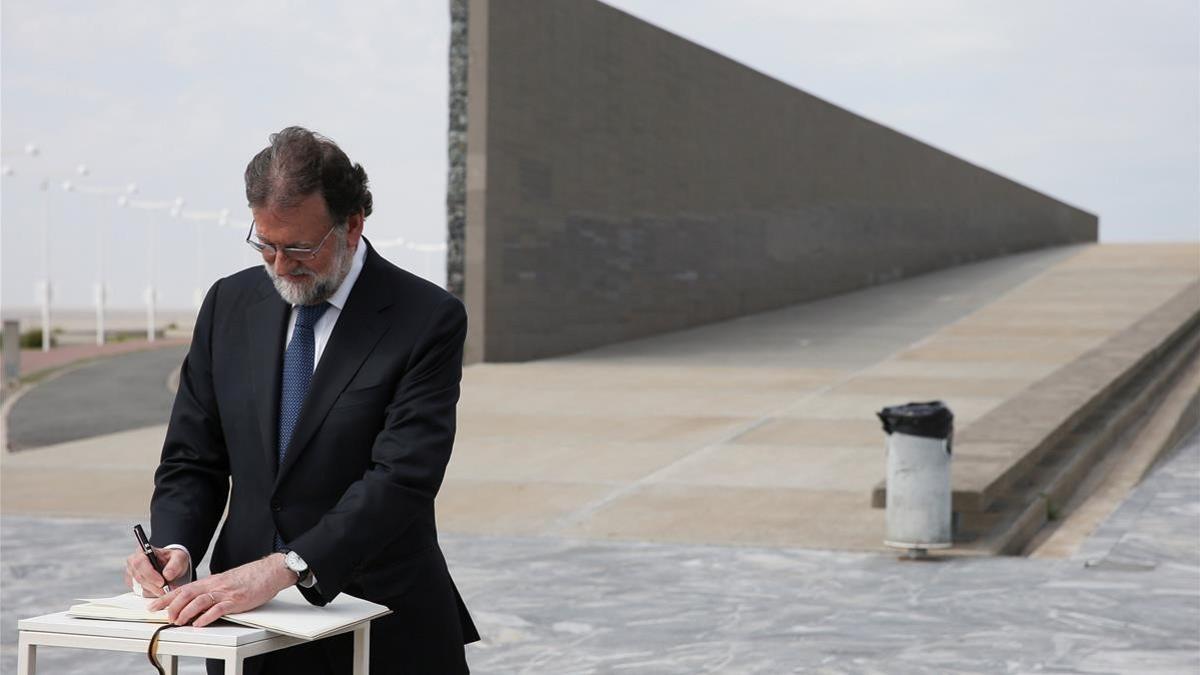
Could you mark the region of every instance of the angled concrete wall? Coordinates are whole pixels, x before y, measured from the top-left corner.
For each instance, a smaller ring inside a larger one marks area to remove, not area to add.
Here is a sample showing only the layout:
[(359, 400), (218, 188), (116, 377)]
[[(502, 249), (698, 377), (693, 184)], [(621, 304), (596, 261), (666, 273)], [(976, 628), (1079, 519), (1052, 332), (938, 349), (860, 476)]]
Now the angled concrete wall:
[(466, 40), (466, 150), (459, 158), (462, 184), (451, 190), (451, 208), (466, 215), (450, 265), (472, 318), (467, 358), (501, 362), (539, 358), (753, 313), (971, 261), (1038, 247), (1097, 240), (1096, 217), (805, 93), (594, 0), (452, 0), (467, 31), (455, 31), (459, 54)]

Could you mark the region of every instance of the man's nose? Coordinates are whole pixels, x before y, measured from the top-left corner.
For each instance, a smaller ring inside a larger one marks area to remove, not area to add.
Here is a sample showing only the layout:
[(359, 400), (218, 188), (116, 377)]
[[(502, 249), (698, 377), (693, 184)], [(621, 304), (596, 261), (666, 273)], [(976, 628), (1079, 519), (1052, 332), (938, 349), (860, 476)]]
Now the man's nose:
[(282, 275), (287, 274), (294, 270), (296, 263), (281, 252), (277, 252), (273, 261), (273, 265), (277, 275)]

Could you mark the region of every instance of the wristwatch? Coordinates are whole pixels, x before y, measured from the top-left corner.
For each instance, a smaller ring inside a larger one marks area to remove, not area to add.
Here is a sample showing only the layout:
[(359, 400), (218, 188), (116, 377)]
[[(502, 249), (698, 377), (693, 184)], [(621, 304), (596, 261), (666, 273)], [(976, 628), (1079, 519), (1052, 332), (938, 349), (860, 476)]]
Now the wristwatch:
[(297, 574), (297, 585), (306, 588), (311, 586), (312, 573), (307, 564), (299, 554), (293, 550), (286, 550), (284, 562), (287, 568), (291, 571)]

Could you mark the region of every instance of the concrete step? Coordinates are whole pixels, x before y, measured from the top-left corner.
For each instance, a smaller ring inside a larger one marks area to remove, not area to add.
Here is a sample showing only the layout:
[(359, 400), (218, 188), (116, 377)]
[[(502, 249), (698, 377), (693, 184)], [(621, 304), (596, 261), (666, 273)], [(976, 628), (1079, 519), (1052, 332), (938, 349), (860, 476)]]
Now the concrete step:
[[(1046, 458), (997, 502), (991, 514), (974, 522), (966, 513), (962, 518), (961, 545), (965, 550), (990, 555), (1020, 553), (1045, 525), (1062, 517), (1064, 509), (1088, 483), (1089, 475), (1104, 465), (1107, 458), (1124, 452), (1128, 442), (1146, 423), (1164, 398), (1178, 387), (1194, 388), (1196, 379), (1185, 377), (1200, 360), (1200, 331), (1188, 345), (1114, 396), (1084, 424), (1094, 431), (1081, 443), (1065, 442), (1048, 453)], [(1186, 426), (1187, 409), (1175, 412), (1177, 429)], [(1160, 453), (1171, 447), (1171, 438), (1163, 438), (1154, 452)]]
[(1120, 452), (1109, 452), (1079, 485), (1074, 496), (1060, 508), (1056, 508), (1059, 517), (1046, 523), (1026, 546), (1022, 554), (1038, 558), (1065, 558), (1087, 553), (1080, 549), (1096, 530), (1124, 501), (1127, 495), (1142, 482), (1181, 441), (1200, 427), (1200, 358), (1195, 358), (1180, 374), (1177, 381), (1136, 432), (1128, 440), (1122, 436)]
[[(1200, 284), (1192, 284), (1134, 325), (1028, 388), (956, 435), (952, 475), (957, 547), (964, 553), (993, 554), (1018, 552), (1068, 500), (1087, 473), (1135, 429), (1172, 387), (1200, 351)], [(886, 503), (886, 484), (881, 481), (872, 492), (872, 505), (881, 509)]]

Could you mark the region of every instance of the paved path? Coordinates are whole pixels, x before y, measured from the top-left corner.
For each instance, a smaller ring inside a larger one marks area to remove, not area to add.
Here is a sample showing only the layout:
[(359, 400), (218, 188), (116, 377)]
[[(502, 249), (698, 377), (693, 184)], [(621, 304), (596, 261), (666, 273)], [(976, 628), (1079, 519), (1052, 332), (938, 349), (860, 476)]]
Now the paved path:
[[(854, 673), (1097, 673), (1142, 675), (1200, 672), (1200, 436), (1194, 434), (1180, 451), (1152, 474), (1071, 559), (959, 558), (938, 562), (901, 562), (893, 556), (770, 548), (594, 542), (575, 539), (451, 536), (442, 538), (450, 565), (485, 639), (467, 652), (475, 673)], [(16, 619), (62, 609), (74, 598), (117, 591), (129, 521), (5, 517), (0, 524), (0, 539), (5, 553), (0, 576), (2, 646), (0, 672), (14, 672)], [(45, 650), (38, 661), (47, 671), (91, 675), (144, 671), (146, 662), (136, 655), (98, 654), (72, 650)], [(183, 659), (182, 673), (202, 673), (198, 660)]]
[[(873, 412), (887, 404), (938, 397), (950, 403), (960, 430), (1041, 378), (1132, 325), (1200, 278), (1200, 246), (1186, 245), (1094, 245), (1038, 251), (958, 268), (774, 312), (557, 359), (517, 364), (476, 364), (465, 369), (456, 448), (437, 505), (442, 531), (481, 535), (556, 536), (604, 540), (780, 546), (880, 551), (884, 511), (870, 507), (870, 491), (885, 473), (884, 438)], [(4, 456), (0, 502), (6, 514), (67, 515), (136, 515), (144, 510), (164, 431), (159, 425)]]
[(163, 423), (168, 419), (173, 396), (167, 386), (167, 377), (181, 364), (187, 346), (176, 346), (124, 354), (90, 363), (39, 384), (15, 402), (8, 414), (8, 441), (10, 450), (23, 450)]
[[(745, 420), (752, 423), (780, 400), (803, 395), (847, 371), (868, 366), (964, 316), (1087, 247), (1070, 247), (1038, 251), (974, 264), (779, 311), (558, 359), (525, 364), (476, 364), (465, 369), (456, 454), (438, 508), (445, 529), (494, 534), (534, 534), (670, 464), (692, 454)], [(160, 400), (166, 369), (160, 374), (142, 361), (139, 391), (128, 397), (110, 397), (106, 390), (109, 374), (126, 362), (116, 361), (109, 365), (81, 370), (40, 386), (19, 402), (12, 417), (17, 446), (39, 444), (49, 433), (69, 442), (0, 457), (0, 505), (6, 514), (71, 515), (134, 515), (144, 511), (165, 431), (161, 402), (139, 411), (127, 401)], [(859, 443), (877, 461), (883, 438), (875, 422), (824, 421), (811, 440), (839, 448), (800, 473), (833, 488), (846, 479), (836, 473), (849, 467), (843, 447)], [(116, 417), (140, 416), (149, 427), (133, 429), (89, 412), (93, 405), (117, 406)], [(859, 508), (867, 503), (868, 481), (860, 480), (862, 491), (845, 496)], [(54, 402), (62, 396), (74, 396), (74, 407), (65, 408)], [(72, 431), (68, 436), (55, 428), (61, 418)], [(81, 380), (78, 395), (68, 385)]]
[[(879, 550), (885, 512), (870, 507), (870, 492), (885, 475), (884, 437), (874, 413), (886, 405), (941, 398), (954, 410), (956, 429), (962, 430), (1035, 383), (1132, 326), (1200, 280), (1200, 245), (1104, 245), (1034, 252), (945, 271), (773, 312), (555, 359), (521, 364), (482, 364), (466, 369), (454, 458), (439, 500), (439, 521), (446, 529), (475, 534), (558, 535), (599, 539), (819, 547), (847, 550)], [(957, 446), (956, 471), (969, 465), (1000, 472), (1013, 453), (1027, 449)], [(1075, 412), (1043, 404), (1035, 413), (1062, 421)]]

